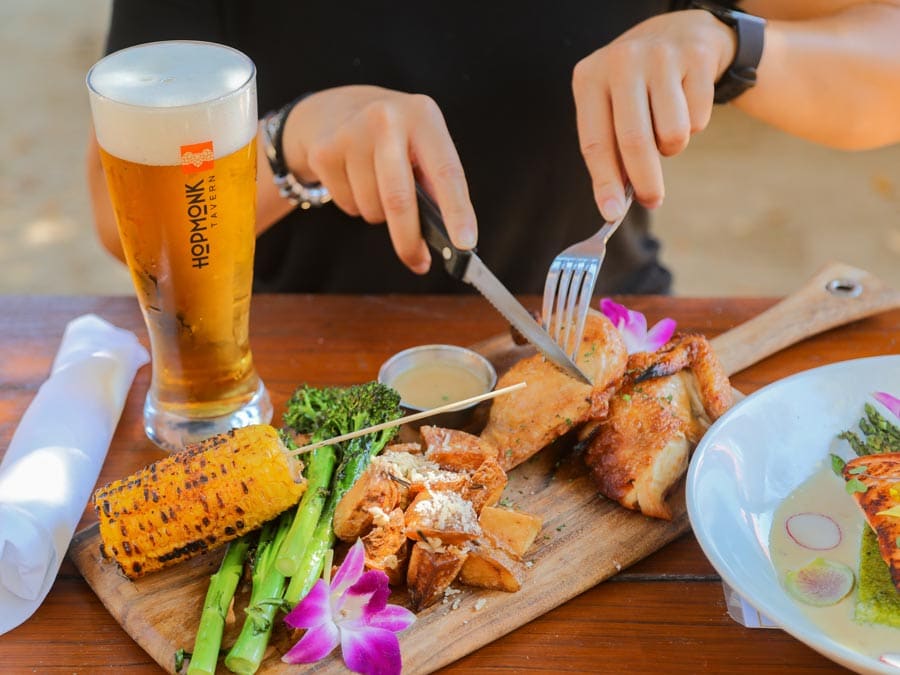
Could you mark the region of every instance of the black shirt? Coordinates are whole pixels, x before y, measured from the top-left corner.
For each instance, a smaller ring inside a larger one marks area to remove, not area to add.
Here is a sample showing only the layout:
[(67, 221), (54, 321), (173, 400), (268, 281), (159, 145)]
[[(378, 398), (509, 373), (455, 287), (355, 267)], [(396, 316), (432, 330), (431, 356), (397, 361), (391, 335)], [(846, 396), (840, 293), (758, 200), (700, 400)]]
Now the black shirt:
[[(430, 95), (440, 106), (463, 163), (479, 225), (479, 256), (514, 293), (540, 293), (552, 257), (565, 247), (594, 233), (602, 224), (577, 140), (571, 78), (573, 65), (638, 22), (670, 8), (667, 0), (604, 1), (566, 0), (544, 3), (457, 0), (453, 2), (368, 1), (322, 2), (243, 2), (220, 0), (116, 0), (106, 50), (112, 51), (143, 42), (171, 39), (207, 40), (231, 45), (247, 53), (256, 63), (260, 116), (303, 93), (348, 84), (369, 84)], [(387, 292), (456, 292), (467, 288), (434, 263), (429, 274), (421, 278), (404, 267), (393, 252), (386, 229), (347, 216), (333, 205), (291, 213), (257, 240), (254, 289), (258, 291), (376, 293)], [(669, 291), (670, 275), (657, 261), (658, 243), (648, 234), (648, 213), (635, 204), (624, 226), (612, 238), (597, 286), (597, 293), (660, 293)]]

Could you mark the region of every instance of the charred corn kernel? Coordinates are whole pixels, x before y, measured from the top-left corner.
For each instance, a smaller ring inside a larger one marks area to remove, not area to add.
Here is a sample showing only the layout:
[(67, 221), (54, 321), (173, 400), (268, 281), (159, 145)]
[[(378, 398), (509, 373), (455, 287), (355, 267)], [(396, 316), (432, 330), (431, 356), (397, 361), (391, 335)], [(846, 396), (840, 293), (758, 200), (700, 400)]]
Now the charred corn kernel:
[(260, 526), (298, 502), (306, 488), (301, 462), (288, 456), (276, 430), (269, 425), (257, 425), (232, 430), (189, 446), (158, 461), (130, 476), (99, 488), (94, 495), (94, 505), (100, 521), (101, 554), (116, 561), (127, 576), (134, 578), (214, 548)]

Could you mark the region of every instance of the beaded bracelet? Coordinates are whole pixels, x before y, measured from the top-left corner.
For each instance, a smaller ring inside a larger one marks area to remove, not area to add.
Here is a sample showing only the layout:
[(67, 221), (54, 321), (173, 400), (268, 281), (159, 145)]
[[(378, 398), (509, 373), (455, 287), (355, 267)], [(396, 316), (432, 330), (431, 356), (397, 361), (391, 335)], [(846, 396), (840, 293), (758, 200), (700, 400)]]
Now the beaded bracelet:
[(331, 196), (327, 188), (320, 183), (306, 184), (299, 180), (288, 168), (284, 160), (283, 149), (283, 132), (286, 119), (295, 106), (309, 94), (303, 94), (281, 108), (269, 113), (264, 117), (262, 126), (266, 155), (272, 170), (274, 182), (278, 188), (279, 194), (293, 205), (305, 209), (321, 206), (331, 201)]

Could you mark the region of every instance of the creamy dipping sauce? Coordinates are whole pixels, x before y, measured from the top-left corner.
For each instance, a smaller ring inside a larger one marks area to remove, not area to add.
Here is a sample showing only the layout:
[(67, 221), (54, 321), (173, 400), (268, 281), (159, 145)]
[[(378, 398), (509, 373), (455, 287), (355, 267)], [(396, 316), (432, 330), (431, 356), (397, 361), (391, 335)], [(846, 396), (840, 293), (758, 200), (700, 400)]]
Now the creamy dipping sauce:
[(399, 374), (390, 384), (400, 395), (403, 403), (421, 409), (429, 409), (482, 394), (488, 389), (484, 379), (462, 366), (451, 363), (436, 362), (416, 365)]
[[(835, 474), (826, 460), (821, 468), (789, 495), (775, 512), (770, 537), (770, 555), (782, 587), (787, 572), (804, 567), (818, 557), (842, 563), (853, 570), (858, 584), (860, 543), (865, 522), (854, 500), (846, 491), (844, 481)], [(900, 650), (900, 629), (876, 624), (859, 624), (853, 618), (857, 592), (854, 584), (854, 591), (833, 606), (817, 607), (794, 601), (804, 614), (825, 633), (849, 648), (877, 659), (883, 654)], [(797, 513), (817, 513), (827, 515), (839, 525), (842, 535), (840, 543), (830, 550), (811, 550), (798, 545), (787, 533), (786, 520)]]

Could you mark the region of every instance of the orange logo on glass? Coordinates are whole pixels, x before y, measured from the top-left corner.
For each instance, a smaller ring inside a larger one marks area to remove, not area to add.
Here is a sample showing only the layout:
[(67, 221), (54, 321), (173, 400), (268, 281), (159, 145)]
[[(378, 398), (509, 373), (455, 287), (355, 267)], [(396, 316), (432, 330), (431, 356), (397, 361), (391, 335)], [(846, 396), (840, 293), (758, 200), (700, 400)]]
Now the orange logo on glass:
[(199, 143), (180, 146), (182, 171), (186, 174), (190, 174), (209, 170), (214, 167), (213, 141), (207, 141)]

